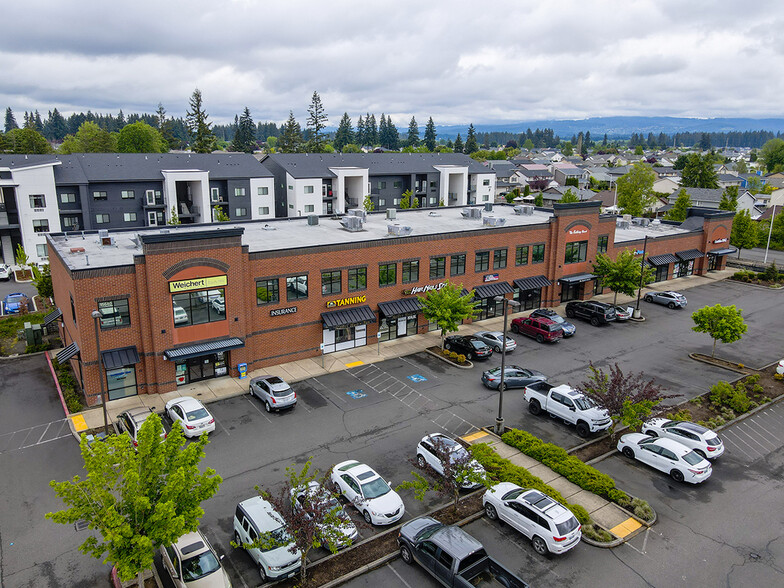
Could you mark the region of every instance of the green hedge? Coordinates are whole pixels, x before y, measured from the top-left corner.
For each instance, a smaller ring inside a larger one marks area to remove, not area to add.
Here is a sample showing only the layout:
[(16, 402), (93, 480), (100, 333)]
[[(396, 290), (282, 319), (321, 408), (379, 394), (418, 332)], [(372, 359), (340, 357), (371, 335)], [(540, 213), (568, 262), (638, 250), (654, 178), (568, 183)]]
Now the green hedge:
[(618, 503), (627, 503), (631, 500), (628, 495), (615, 487), (615, 483), (613, 479), (585, 463), (576, 457), (570, 455), (562, 448), (550, 443), (546, 443), (525, 431), (513, 429), (503, 434), (502, 439), (505, 443), (518, 449), (523, 453), (539, 461), (578, 486), (593, 493)]
[(497, 455), (493, 449), (486, 444), (471, 445), (470, 450), (473, 456), (485, 469), (492, 478), (502, 482), (511, 482), (521, 487), (534, 489), (542, 492), (570, 509), (581, 524), (586, 526), (590, 521), (590, 516), (586, 509), (580, 505), (569, 503), (557, 490), (546, 484), (539, 478), (531, 474), (524, 468), (513, 464), (509, 461)]

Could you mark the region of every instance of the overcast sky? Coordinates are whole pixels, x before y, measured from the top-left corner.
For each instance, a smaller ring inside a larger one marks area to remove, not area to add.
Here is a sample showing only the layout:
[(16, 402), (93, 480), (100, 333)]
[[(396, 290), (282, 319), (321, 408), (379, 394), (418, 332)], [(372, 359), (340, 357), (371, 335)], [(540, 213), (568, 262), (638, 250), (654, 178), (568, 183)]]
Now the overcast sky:
[(406, 127), (413, 114), (422, 127), (430, 115), (438, 125), (623, 115), (707, 117), (781, 117), (784, 92), (784, 3), (780, 0), (733, 1), (717, 0), (544, 0), (532, 1), (336, 0), (187, 0), (135, 0), (123, 3), (110, 0), (3, 0), (0, 42), (0, 106), (13, 108), (20, 125), (23, 111), (38, 109), (45, 118), (47, 110), (109, 112), (154, 112), (160, 101), (172, 116), (184, 115), (190, 94), (199, 87), (212, 122), (228, 122), (247, 105), (255, 121), (283, 121), (291, 109), (303, 126), (312, 93), (318, 90), (333, 127), (345, 110), (353, 117), (366, 112), (390, 114), (398, 127)]

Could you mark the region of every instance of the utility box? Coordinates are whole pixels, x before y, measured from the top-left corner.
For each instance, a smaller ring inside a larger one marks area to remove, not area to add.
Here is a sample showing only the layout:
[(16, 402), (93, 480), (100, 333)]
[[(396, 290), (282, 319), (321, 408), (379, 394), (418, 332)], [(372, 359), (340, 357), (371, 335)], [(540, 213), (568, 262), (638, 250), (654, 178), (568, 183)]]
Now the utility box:
[(43, 341), (43, 335), (42, 326), (39, 324), (32, 324), (29, 322), (24, 322), (24, 334), (27, 346), (41, 345)]

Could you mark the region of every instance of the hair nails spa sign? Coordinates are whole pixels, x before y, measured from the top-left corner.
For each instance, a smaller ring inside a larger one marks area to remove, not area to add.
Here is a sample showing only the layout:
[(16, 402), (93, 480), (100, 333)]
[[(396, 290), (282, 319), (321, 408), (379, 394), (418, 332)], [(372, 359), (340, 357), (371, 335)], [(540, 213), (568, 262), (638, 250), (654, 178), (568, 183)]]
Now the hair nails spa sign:
[(169, 287), (170, 293), (191, 291), (196, 290), (219, 287), (227, 285), (227, 276), (225, 275), (212, 277), (191, 279), (169, 282)]

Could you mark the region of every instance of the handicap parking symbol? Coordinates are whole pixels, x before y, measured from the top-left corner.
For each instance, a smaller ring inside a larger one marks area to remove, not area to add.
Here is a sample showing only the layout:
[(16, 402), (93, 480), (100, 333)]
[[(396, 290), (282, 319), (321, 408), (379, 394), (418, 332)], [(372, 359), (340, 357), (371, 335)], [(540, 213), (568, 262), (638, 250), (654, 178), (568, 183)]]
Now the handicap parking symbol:
[(362, 389), (357, 389), (359, 390), (353, 390), (346, 393), (348, 395), (354, 399), (358, 399), (366, 397), (367, 395), (368, 394), (364, 393)]
[(407, 376), (408, 379), (414, 382), (422, 382), (427, 381), (427, 378), (421, 375), (417, 374), (415, 374)]

